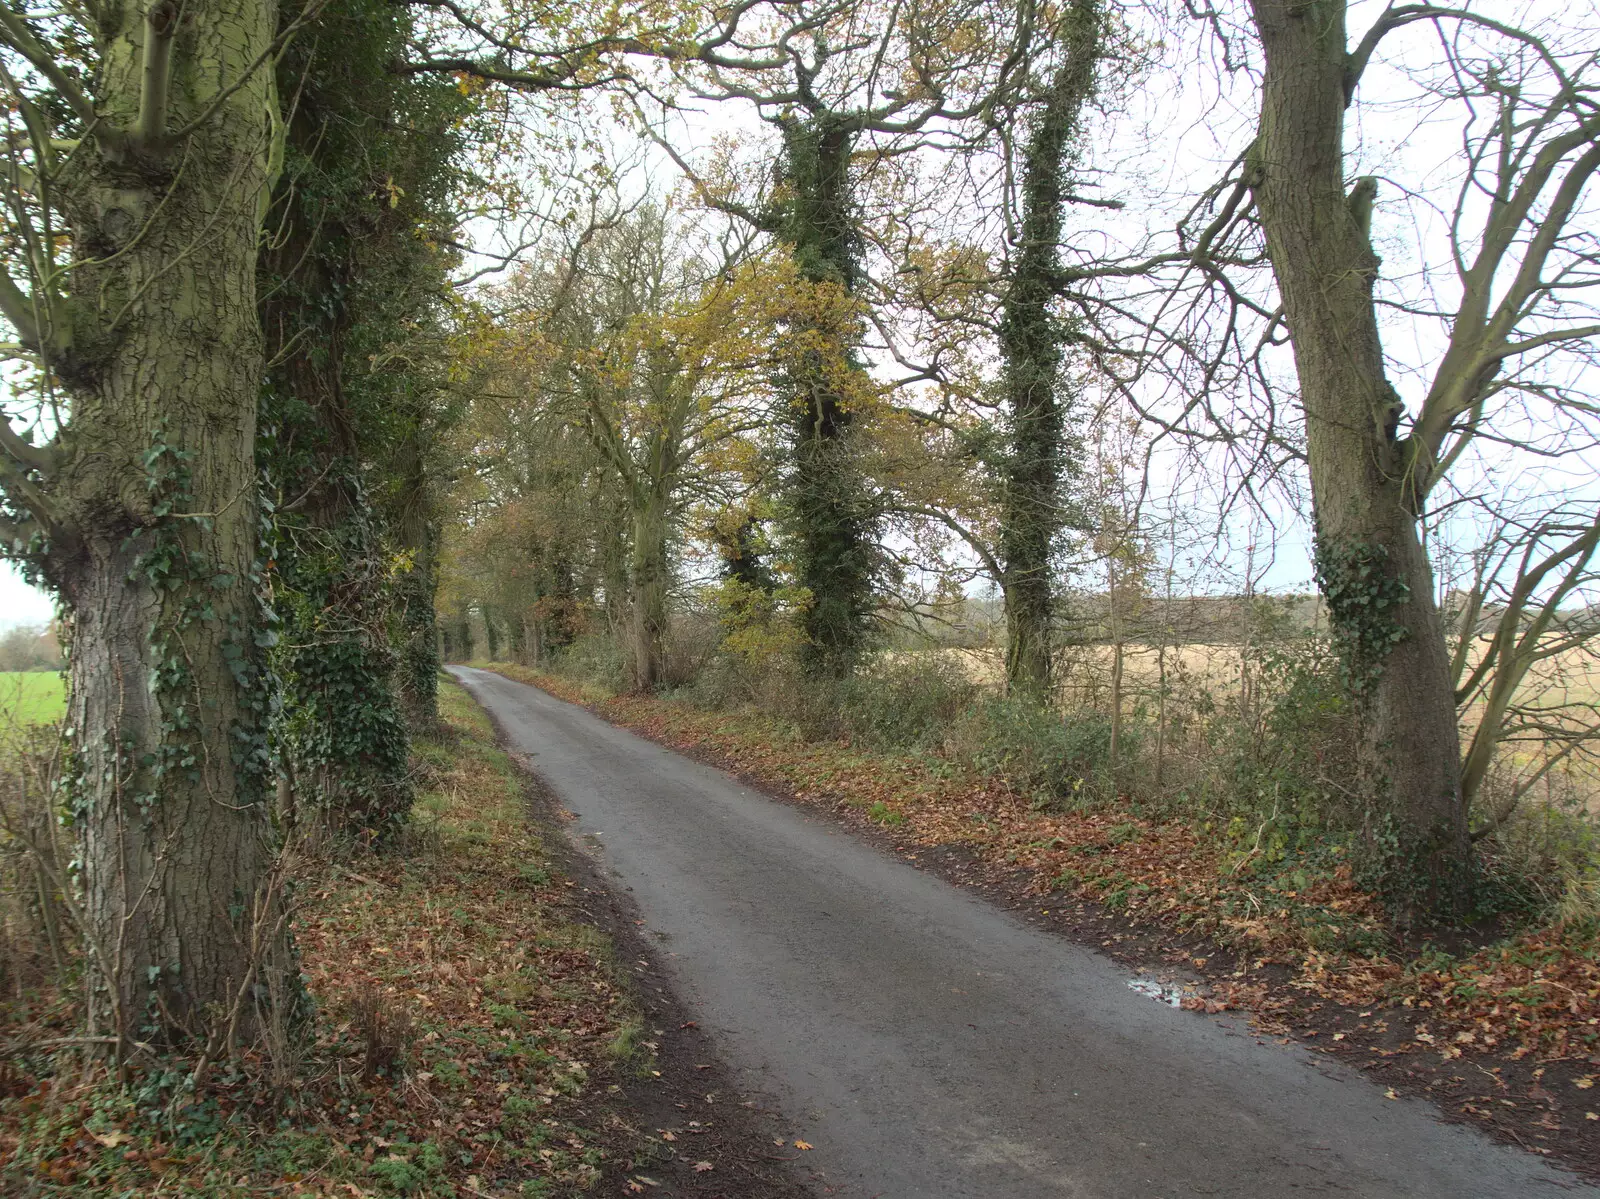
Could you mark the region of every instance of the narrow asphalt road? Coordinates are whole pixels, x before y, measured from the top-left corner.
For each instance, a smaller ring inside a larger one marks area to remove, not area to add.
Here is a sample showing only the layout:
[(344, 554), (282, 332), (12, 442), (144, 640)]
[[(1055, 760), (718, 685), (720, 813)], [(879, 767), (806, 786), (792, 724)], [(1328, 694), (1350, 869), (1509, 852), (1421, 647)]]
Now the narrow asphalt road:
[(834, 1193), (850, 1197), (965, 1199), (1160, 1199), (1318, 1195), (1478, 1199), (1600, 1194), (1531, 1155), (1495, 1145), (1467, 1129), (1440, 1124), (1422, 1101), (1392, 1101), (1354, 1072), (1295, 1048), (1259, 1044), (1239, 1022), (1178, 1011), (1134, 993), (1118, 964), (1059, 939), (716, 771), (634, 736), (547, 694), (488, 672), (451, 668), (577, 817), (578, 833), (632, 896), (662, 949), (680, 996), (717, 1038), (741, 1086), (773, 1096), (815, 1148), (803, 1158)]

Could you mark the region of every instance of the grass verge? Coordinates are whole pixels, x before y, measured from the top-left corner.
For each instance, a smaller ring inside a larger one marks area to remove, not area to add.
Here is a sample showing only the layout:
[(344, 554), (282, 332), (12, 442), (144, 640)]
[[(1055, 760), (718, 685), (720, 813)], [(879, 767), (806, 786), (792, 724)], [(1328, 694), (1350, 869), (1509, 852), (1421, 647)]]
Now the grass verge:
[(565, 896), (571, 886), (527, 816), (522, 777), (495, 742), (490, 722), (458, 686), (441, 685), (442, 730), (414, 745), (420, 790), (407, 854), (316, 866), (303, 877), (297, 935), (307, 987), (317, 1012), (315, 1036), (291, 1062), (241, 1061), (198, 1093), (185, 1092), (182, 1061), (142, 1062), (125, 1084), (48, 1041), (70, 1035), (77, 1019), (72, 994), (39, 993), (0, 1007), (0, 1186), (6, 1195), (207, 1196), (551, 1196), (584, 1193), (651, 1149), (617, 1110), (619, 1083), (649, 1065), (639, 1037), (639, 1013), (601, 934), (575, 917)]

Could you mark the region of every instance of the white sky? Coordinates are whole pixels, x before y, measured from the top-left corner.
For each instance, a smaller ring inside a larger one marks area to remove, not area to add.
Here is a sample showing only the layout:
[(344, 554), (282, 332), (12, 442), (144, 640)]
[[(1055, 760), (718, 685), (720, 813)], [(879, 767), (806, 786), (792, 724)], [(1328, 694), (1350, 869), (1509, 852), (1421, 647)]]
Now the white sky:
[[(1168, 28), (1169, 36), (1149, 77), (1129, 88), (1117, 113), (1100, 125), (1090, 165), (1103, 171), (1100, 195), (1117, 195), (1129, 203), (1123, 214), (1096, 214), (1111, 241), (1136, 242), (1148, 231), (1166, 228), (1246, 142), (1255, 119), (1254, 81), (1246, 75), (1220, 79), (1215, 46), (1194, 22)], [(1416, 106), (1397, 107), (1387, 102), (1411, 89), (1397, 71), (1377, 62), (1364, 81), (1350, 127), (1351, 175), (1370, 170), (1384, 179), (1373, 233), (1390, 279), (1421, 267), (1426, 242), (1436, 244), (1441, 231), (1435, 215), (1400, 192), (1409, 186), (1426, 193), (1429, 176), (1453, 188), (1452, 159), (1459, 155), (1459, 114), (1451, 105), (1422, 116)], [(1257, 512), (1243, 512), (1228, 526), (1226, 540), (1206, 539), (1204, 511), (1216, 509), (1216, 486), (1172, 457), (1155, 468), (1146, 527), (1189, 524), (1191, 546), (1174, 557), (1190, 559), (1179, 574), (1213, 579), (1195, 590), (1232, 590), (1248, 571), (1257, 589), (1305, 591), (1311, 580), (1308, 525), (1300, 505), (1282, 496), (1265, 499)], [(1412, 406), (1441, 343), (1434, 323), (1390, 319), (1385, 330), (1386, 347), (1396, 360), (1395, 382)], [(0, 563), (0, 627), (48, 621), (54, 610), (50, 597), (24, 583), (14, 567)], [(741, 105), (728, 105), (702, 118), (689, 117), (689, 141), (710, 143), (712, 130), (743, 136), (759, 126)], [(1383, 49), (1403, 58), (1437, 56), (1438, 44), (1424, 24), (1392, 36)], [(1488, 0), (1472, 7), (1508, 21), (1539, 13), (1542, 4), (1519, 0)], [(1561, 483), (1568, 495), (1600, 492), (1600, 478), (1591, 459)], [(671, 186), (675, 173), (659, 152), (642, 146), (635, 152), (658, 186)], [(1356, 0), (1349, 19), (1352, 43), (1383, 8), (1376, 0)], [(1579, 0), (1574, 8), (1594, 14), (1596, 0)], [(1157, 545), (1156, 558), (1167, 561), (1170, 549)], [(689, 149), (689, 157), (702, 158), (704, 144)]]
[[(1141, 26), (1135, 39), (1157, 59), (1143, 76), (1134, 71), (1107, 83), (1112, 111), (1094, 120), (1087, 163), (1101, 196), (1120, 198), (1128, 206), (1120, 213), (1078, 208), (1070, 218), (1079, 244), (1122, 250), (1172, 248), (1163, 235), (1248, 142), (1256, 121), (1256, 74), (1223, 72), (1217, 40), (1196, 21), (1147, 24), (1152, 10), (1130, 5), (1129, 20)], [(1461, 176), (1461, 106), (1427, 97), (1403, 68), (1430, 69), (1442, 59), (1438, 30), (1424, 22), (1390, 35), (1364, 78), (1348, 131), (1348, 174), (1376, 173), (1382, 181), (1373, 234), (1385, 264), (1380, 285), (1385, 298), (1450, 308), (1454, 293), (1443, 220)], [(1172, 562), (1183, 589), (1225, 591), (1249, 585), (1262, 590), (1303, 591), (1311, 586), (1309, 510), (1302, 470), (1291, 469), (1288, 489), (1263, 491), (1226, 521), (1219, 517), (1224, 474), (1220, 451), (1189, 457), (1184, 446), (1170, 445), (1154, 459), (1143, 515), (1147, 530), (1182, 529), (1177, 550), (1156, 543), (1155, 558)], [(1507, 477), (1569, 498), (1600, 496), (1600, 473), (1581, 454), (1562, 462), (1563, 470), (1494, 443), (1481, 443), (1456, 474), (1485, 492), (1498, 493)], [(1384, 336), (1395, 383), (1414, 413), (1444, 345), (1443, 328), (1438, 321), (1386, 312)], [(681, 114), (675, 140), (685, 158), (704, 167), (717, 134), (744, 142), (771, 139), (747, 104), (725, 103)], [(1554, 15), (1540, 0), (1477, 0), (1472, 9), (1517, 25)], [(1384, 9), (1384, 0), (1353, 0), (1348, 37), (1353, 44)], [(639, 161), (657, 188), (672, 186), (677, 173), (662, 155), (645, 148)], [(1576, 0), (1561, 19), (1567, 35), (1597, 20), (1597, 0)], [(1292, 362), (1286, 348), (1269, 354), (1273, 376), (1292, 394)], [(1242, 2), (1218, 4), (1235, 35), (1248, 23)], [(1538, 427), (1513, 419), (1502, 431), (1520, 435)], [(1455, 530), (1464, 544), (1478, 532), (1469, 526)], [(627, 158), (620, 137), (611, 148)], [(1250, 51), (1247, 34), (1236, 45)]]
[(0, 562), (0, 630), (20, 625), (36, 625), (49, 623), (54, 614), (54, 601), (49, 594), (28, 584), (22, 577), (16, 566), (8, 562)]

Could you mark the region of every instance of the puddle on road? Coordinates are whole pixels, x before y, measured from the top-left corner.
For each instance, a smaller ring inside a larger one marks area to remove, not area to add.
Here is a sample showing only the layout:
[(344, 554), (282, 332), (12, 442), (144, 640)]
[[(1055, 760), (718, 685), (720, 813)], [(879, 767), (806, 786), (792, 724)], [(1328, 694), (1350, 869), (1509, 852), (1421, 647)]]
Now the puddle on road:
[(1128, 986), (1138, 993), (1166, 1004), (1174, 1008), (1181, 1008), (1184, 1001), (1192, 992), (1181, 983), (1165, 982), (1145, 977), (1134, 977), (1128, 981)]

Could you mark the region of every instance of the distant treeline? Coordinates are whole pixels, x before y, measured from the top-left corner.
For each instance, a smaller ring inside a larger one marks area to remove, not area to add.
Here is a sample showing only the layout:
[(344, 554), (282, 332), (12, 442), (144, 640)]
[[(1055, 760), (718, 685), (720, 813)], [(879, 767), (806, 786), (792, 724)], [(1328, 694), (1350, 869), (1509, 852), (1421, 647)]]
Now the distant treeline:
[(0, 671), (60, 671), (63, 667), (63, 655), (54, 625), (19, 625), (0, 633)]

